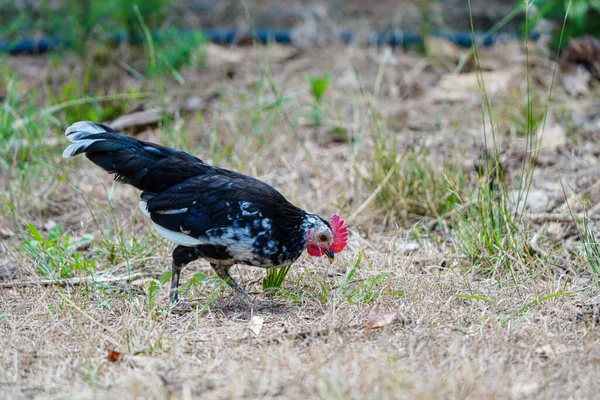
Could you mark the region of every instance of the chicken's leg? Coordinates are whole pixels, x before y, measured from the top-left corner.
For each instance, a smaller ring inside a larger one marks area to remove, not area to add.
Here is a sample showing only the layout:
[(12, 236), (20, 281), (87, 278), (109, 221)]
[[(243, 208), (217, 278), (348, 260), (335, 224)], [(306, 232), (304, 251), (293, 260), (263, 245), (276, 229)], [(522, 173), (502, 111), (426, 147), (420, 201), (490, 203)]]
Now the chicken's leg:
[(171, 305), (174, 305), (178, 303), (178, 294), (180, 275), (182, 270), (188, 263), (193, 261), (197, 259), (198, 257), (197, 253), (191, 248), (179, 245), (175, 248), (172, 254), (173, 258), (172, 268), (171, 285), (170, 292), (169, 296)]
[(172, 267), (172, 271), (170, 291), (169, 293), (170, 303), (173, 305), (178, 302), (178, 292), (179, 282), (181, 271), (185, 265), (179, 265), (173, 260)]
[(236, 283), (229, 273), (230, 266), (222, 266), (210, 263), (212, 267), (218, 276), (224, 281), (232, 288), (237, 291), (239, 298), (245, 303), (252, 306), (252, 302), (249, 295), (245, 292), (243, 288)]

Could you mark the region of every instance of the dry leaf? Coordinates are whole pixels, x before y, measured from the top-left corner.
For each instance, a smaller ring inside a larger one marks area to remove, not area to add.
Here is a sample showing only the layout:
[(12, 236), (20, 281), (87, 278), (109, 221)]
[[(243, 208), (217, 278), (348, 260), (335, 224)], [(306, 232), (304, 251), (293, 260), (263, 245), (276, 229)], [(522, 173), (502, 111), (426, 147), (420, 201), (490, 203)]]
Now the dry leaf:
[(397, 322), (398, 316), (397, 312), (382, 311), (379, 305), (375, 305), (369, 312), (367, 316), (367, 325), (366, 323), (368, 329), (379, 329), (391, 324)]
[[(457, 75), (452, 73), (442, 76), (437, 86), (431, 89), (428, 96), (434, 101), (463, 101), (471, 99), (478, 101), (480, 94), (480, 90), (478, 72)], [(519, 80), (516, 79), (519, 74), (518, 70), (512, 69), (511, 70), (487, 72), (483, 72), (483, 81), (487, 95), (492, 98), (504, 92), (513, 84)]]
[(252, 332), (255, 336), (259, 336), (263, 326), (264, 320), (264, 318), (260, 316), (254, 315), (251, 319), (248, 326), (248, 330)]
[(120, 361), (123, 359), (123, 355), (119, 352), (115, 350), (111, 349), (108, 352), (107, 356), (107, 360), (110, 362), (115, 362)]

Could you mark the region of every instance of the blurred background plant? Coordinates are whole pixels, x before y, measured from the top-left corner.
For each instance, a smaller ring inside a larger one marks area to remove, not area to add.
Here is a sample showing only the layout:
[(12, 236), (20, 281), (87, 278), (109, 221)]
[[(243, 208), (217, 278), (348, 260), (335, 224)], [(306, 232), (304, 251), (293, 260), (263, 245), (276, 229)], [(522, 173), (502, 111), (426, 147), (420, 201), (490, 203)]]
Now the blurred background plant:
[[(556, 48), (559, 44), (562, 35), (562, 47), (568, 45), (570, 40), (585, 35), (600, 36), (600, 0), (537, 0), (531, 3), (535, 6), (536, 12), (532, 13), (530, 23), (532, 28), (536, 29), (540, 22), (544, 20), (550, 21), (553, 25), (552, 44)], [(563, 21), (564, 23), (564, 32), (563, 29)]]

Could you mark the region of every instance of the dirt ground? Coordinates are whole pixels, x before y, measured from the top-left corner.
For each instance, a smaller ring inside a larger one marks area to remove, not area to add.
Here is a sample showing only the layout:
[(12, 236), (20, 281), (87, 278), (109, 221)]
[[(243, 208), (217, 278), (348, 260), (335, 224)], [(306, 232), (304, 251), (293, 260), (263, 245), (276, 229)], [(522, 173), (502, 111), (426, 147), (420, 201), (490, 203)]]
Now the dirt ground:
[[(124, 283), (103, 284), (99, 281), (139, 273), (158, 274), (169, 268), (172, 245), (155, 236), (138, 209), (137, 192), (132, 188), (110, 183), (112, 178), (86, 160), (62, 160), (64, 120), (51, 121), (42, 141), (51, 161), (30, 180), (36, 191), (27, 192), (16, 169), (2, 171), (1, 190), (15, 208), (18, 222), (29, 221), (45, 235), (57, 223), (75, 240), (89, 234), (95, 241), (81, 253), (101, 259), (93, 274), (77, 274), (91, 283), (84, 285), (40, 285), (35, 263), (18, 250), (23, 241), (6, 206), (1, 217), (0, 266), (17, 270), (0, 283), (0, 398), (116, 398), (374, 398), (597, 398), (600, 387), (600, 326), (582, 313), (581, 304), (598, 296), (598, 285), (590, 285), (590, 274), (573, 258), (580, 240), (567, 212), (565, 193), (576, 213), (581, 210), (576, 200), (585, 191), (592, 206), (600, 201), (598, 85), (573, 96), (573, 83), (560, 74), (554, 83), (553, 96), (526, 210), (543, 251), (552, 253), (547, 269), (525, 270), (515, 265), (516, 277), (485, 275), (458, 251), (455, 238), (431, 226), (437, 218), (396, 215), (368, 200), (374, 190), (363, 179), (375, 161), (374, 144), (381, 131), (392, 134), (400, 151), (419, 145), (426, 149), (428, 165), (436, 171), (449, 160), (471, 177), (485, 143), (484, 131), (495, 128), (506, 174), (516, 187), (526, 149), (522, 113), (527, 84), (523, 42), (511, 42), (480, 50), (480, 61), (487, 93), (493, 105), (494, 122), (482, 121), (481, 94), (472, 60), (458, 75), (453, 71), (463, 51), (446, 42), (432, 40), (429, 57), (397, 49), (334, 45), (304, 49), (280, 46), (208, 47), (205, 67), (183, 69), (184, 86), (169, 78), (164, 83), (165, 97), (140, 101), (132, 109), (151, 109), (166, 103), (172, 112), (170, 122), (127, 128), (127, 134), (187, 150), (205, 160), (261, 178), (282, 191), (293, 203), (324, 216), (339, 211), (353, 229), (349, 245), (333, 265), (304, 256), (295, 263), (283, 286), (289, 295), (267, 296), (261, 286), (262, 269), (235, 267), (232, 272), (260, 304), (274, 300), (272, 307), (250, 310), (238, 304), (232, 291), (218, 289), (208, 264), (199, 260), (184, 270), (184, 282), (199, 272), (208, 275), (208, 281), (188, 288), (183, 296), (200, 301), (200, 307), (183, 314), (172, 313), (162, 299), (168, 286), (159, 286), (156, 305), (148, 302), (151, 277)], [(79, 74), (80, 62), (67, 59), (59, 65), (49, 56), (22, 56), (5, 59), (21, 93)], [(531, 44), (529, 63), (535, 90), (534, 111), (545, 108), (555, 66), (538, 44)], [(122, 68), (113, 66), (97, 73), (108, 94), (143, 89), (143, 85)], [(313, 104), (306, 75), (329, 74), (322, 124), (311, 124)], [(103, 256), (120, 239), (130, 255)], [(23, 281), (39, 281), (25, 287)]]

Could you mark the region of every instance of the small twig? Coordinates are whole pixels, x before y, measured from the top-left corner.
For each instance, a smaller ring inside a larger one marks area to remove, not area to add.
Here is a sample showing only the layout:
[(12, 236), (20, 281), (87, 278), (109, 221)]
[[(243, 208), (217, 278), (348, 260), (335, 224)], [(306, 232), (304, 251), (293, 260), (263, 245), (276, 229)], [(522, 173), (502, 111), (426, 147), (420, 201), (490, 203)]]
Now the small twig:
[(21, 287), (40, 286), (59, 286), (80, 285), (92, 283), (107, 283), (132, 282), (139, 279), (152, 277), (150, 278), (158, 279), (158, 274), (154, 273), (139, 273), (127, 276), (113, 277), (92, 279), (94, 278), (83, 278), (61, 279), (54, 280), (50, 279), (46, 280), (37, 280), (23, 281), (0, 283), (0, 289), (5, 288)]

